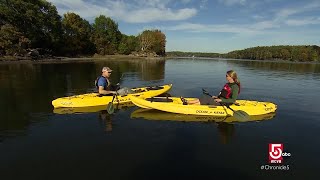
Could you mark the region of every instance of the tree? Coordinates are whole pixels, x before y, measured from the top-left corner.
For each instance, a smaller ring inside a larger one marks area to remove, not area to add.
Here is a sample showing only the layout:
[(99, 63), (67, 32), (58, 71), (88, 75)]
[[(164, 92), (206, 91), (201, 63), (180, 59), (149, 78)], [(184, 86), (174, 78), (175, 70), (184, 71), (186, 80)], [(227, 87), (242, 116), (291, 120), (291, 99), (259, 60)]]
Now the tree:
[(74, 13), (65, 13), (62, 22), (63, 29), (64, 31), (65, 53), (73, 55), (86, 54), (93, 54), (95, 49), (94, 48), (94, 44), (90, 41), (91, 31), (92, 33), (92, 28), (88, 21), (87, 21), (83, 19), (78, 15)]
[(163, 33), (159, 30), (156, 30), (154, 31), (155, 41), (153, 45), (153, 49), (156, 54), (163, 56), (165, 55), (166, 38), (165, 34)]
[(118, 48), (118, 52), (121, 54), (125, 54), (127, 55), (134, 51), (135, 51), (138, 46), (138, 42), (136, 37), (134, 36), (128, 36), (124, 34), (123, 33), (121, 41)]
[(314, 61), (319, 60), (319, 56), (317, 52), (316, 52), (314, 49), (310, 55), (311, 62), (312, 61)]
[(290, 57), (290, 52), (286, 49), (281, 49), (280, 52), (280, 58), (284, 60), (288, 60)]
[(55, 6), (48, 2), (44, 0), (0, 0), (0, 15), (1, 19), (0, 21), (0, 25), (9, 24), (16, 28), (25, 37), (29, 39), (32, 47), (39, 47), (48, 48), (56, 50), (58, 49), (58, 45), (61, 38), (62, 33), (61, 24), (61, 18), (58, 14)]
[(143, 52), (152, 52), (152, 51), (158, 54), (159, 55), (165, 55), (166, 36), (159, 30), (146, 30), (142, 32), (138, 37), (140, 44), (140, 50)]
[(18, 54), (24, 53), (23, 51), (28, 45), (30, 41), (22, 35), (22, 33), (18, 31), (18, 29), (9, 24), (5, 24), (7, 25), (2, 25), (0, 31), (0, 52), (3, 51), (0, 54), (13, 55), (16, 53), (20, 53)]
[(93, 34), (92, 38), (91, 38), (96, 47), (98, 54), (104, 55), (107, 54), (112, 54), (117, 53), (117, 51), (121, 38), (121, 33), (118, 29), (118, 24), (110, 18), (102, 15), (98, 16), (100, 17), (95, 18), (95, 21), (93, 25)]
[(143, 52), (147, 52), (151, 51), (151, 48), (153, 44), (155, 41), (155, 37), (153, 36), (153, 32), (149, 30), (146, 30), (144, 31), (138, 36), (139, 38), (141, 50)]

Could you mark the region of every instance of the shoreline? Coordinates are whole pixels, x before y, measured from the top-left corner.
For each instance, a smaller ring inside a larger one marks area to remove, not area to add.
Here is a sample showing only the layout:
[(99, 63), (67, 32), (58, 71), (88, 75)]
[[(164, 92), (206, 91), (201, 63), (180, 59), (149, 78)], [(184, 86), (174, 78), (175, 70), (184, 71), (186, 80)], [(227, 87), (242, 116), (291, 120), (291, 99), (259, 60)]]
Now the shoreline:
[(141, 57), (137, 56), (121, 55), (106, 55), (108, 56), (90, 57), (77, 57), (73, 58), (67, 57), (59, 57), (47, 59), (34, 60), (32, 59), (21, 59), (23, 60), (4, 58), (0, 57), (0, 64), (29, 64), (27, 63), (36, 64), (49, 64), (60, 63), (87, 62), (91, 62), (109, 60), (163, 60), (166, 58), (164, 57)]
[(320, 64), (320, 61), (306, 61), (308, 62), (300, 61), (295, 61), (283, 60), (277, 59), (279, 60), (274, 59), (266, 60), (261, 60), (243, 59), (224, 58), (212, 57), (166, 57), (166, 59), (186, 59), (195, 60), (199, 59), (210, 60), (216, 60), (237, 61), (243, 61), (260, 62), (267, 62), (282, 63), (286, 63), (303, 64)]
[(142, 57), (138, 56), (122, 55), (105, 55), (107, 56), (91, 57), (78, 57), (74, 58), (66, 57), (59, 57), (48, 59), (35, 60), (29, 59), (21, 59), (23, 60), (12, 59), (0, 57), (0, 64), (30, 64), (28, 63), (35, 64), (46, 64), (65, 63), (69, 63), (80, 62), (78, 63), (87, 62), (92, 62), (110, 60), (122, 60), (126, 61), (131, 60), (160, 60), (179, 59), (200, 60), (200, 59), (211, 60), (242, 61), (263, 62), (287, 63), (302, 64), (320, 64), (320, 61), (310, 61), (306, 62), (300, 61), (278, 60), (262, 60), (240, 59), (231, 59), (225, 58), (203, 57), (176, 57), (172, 56), (162, 57)]

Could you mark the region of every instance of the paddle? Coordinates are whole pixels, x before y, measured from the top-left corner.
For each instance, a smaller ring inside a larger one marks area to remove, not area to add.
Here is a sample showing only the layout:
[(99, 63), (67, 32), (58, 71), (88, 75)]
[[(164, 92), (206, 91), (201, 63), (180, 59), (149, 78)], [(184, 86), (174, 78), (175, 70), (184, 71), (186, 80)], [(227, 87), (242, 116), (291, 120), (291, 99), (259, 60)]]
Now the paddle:
[[(233, 116), (240, 121), (248, 121), (249, 119), (249, 115), (244, 111), (240, 110), (236, 110), (236, 111), (231, 108), (228, 104), (222, 103), (218, 103), (222, 106), (225, 106), (226, 107), (232, 111), (233, 111)], [(202, 89), (204, 95), (205, 94), (209, 96), (212, 97), (212, 96), (209, 92), (204, 89)]]
[(113, 114), (114, 113), (114, 109), (113, 102), (115, 98), (115, 97), (118, 95), (114, 94), (113, 95), (112, 101), (108, 103), (107, 107), (107, 111), (109, 114)]
[[(109, 114), (113, 114), (115, 109), (113, 105), (113, 102), (116, 96), (118, 102), (119, 104), (119, 101), (117, 95), (119, 94), (115, 93), (117, 94), (113, 94), (113, 96), (112, 101), (108, 103), (107, 107), (107, 111)], [(123, 78), (123, 73), (119, 80), (119, 83), (116, 84), (116, 86), (120, 86), (121, 79)]]

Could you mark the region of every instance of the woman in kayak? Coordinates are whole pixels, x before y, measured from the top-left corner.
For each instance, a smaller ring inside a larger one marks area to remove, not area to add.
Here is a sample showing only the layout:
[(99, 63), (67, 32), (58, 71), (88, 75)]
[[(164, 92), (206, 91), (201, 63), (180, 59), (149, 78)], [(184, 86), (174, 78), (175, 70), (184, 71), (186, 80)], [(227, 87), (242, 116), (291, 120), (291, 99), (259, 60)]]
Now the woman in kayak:
[(112, 70), (108, 67), (103, 67), (102, 70), (102, 75), (99, 77), (97, 79), (95, 83), (96, 86), (98, 90), (98, 93), (102, 95), (115, 94), (116, 94), (116, 91), (113, 91), (113, 89), (110, 82), (108, 78), (110, 77)]
[(184, 104), (205, 105), (220, 105), (220, 103), (229, 104), (234, 104), (240, 92), (240, 82), (239, 80), (236, 72), (232, 70), (229, 71), (227, 71), (226, 76), (227, 83), (225, 84), (223, 88), (220, 92), (218, 96), (214, 96), (210, 97), (209, 95), (205, 95), (198, 99), (190, 101), (186, 101), (182, 96), (181, 99), (183, 103)]

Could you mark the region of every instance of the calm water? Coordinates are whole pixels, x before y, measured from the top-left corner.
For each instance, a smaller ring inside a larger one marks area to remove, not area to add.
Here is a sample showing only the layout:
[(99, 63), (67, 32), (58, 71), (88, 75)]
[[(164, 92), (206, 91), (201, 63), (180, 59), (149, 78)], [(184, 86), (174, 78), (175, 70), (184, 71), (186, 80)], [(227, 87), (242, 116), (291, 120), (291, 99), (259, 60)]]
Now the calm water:
[[(231, 179), (239, 178), (246, 179), (319, 179), (318, 167), (320, 143), (318, 139), (320, 134), (320, 64), (300, 64), (265, 62), (220, 60), (202, 60), (181, 59), (162, 61), (108, 61), (54, 64), (0, 64), (0, 179), (7, 179), (114, 179), (212, 179), (216, 178)], [(133, 107), (122, 109), (110, 116), (103, 110), (98, 112), (71, 114), (55, 114), (50, 102), (57, 97), (94, 91), (94, 80), (99, 75), (102, 65), (113, 68), (112, 81), (116, 83), (121, 79), (122, 86), (132, 87), (173, 83), (173, 88), (169, 93), (174, 96), (196, 97), (201, 95), (201, 88), (208, 88), (212, 94), (219, 92), (225, 81), (225, 72), (230, 69), (237, 70), (243, 88), (239, 98), (275, 102), (278, 106), (278, 111), (273, 119), (256, 122), (225, 124), (193, 122), (161, 121), (148, 120), (143, 118), (131, 118), (131, 114), (139, 108)], [(268, 164), (268, 143), (284, 143), (284, 151), (291, 153), (291, 157), (284, 160), (283, 165), (290, 165), (289, 171), (271, 170), (260, 170), (261, 165)]]

